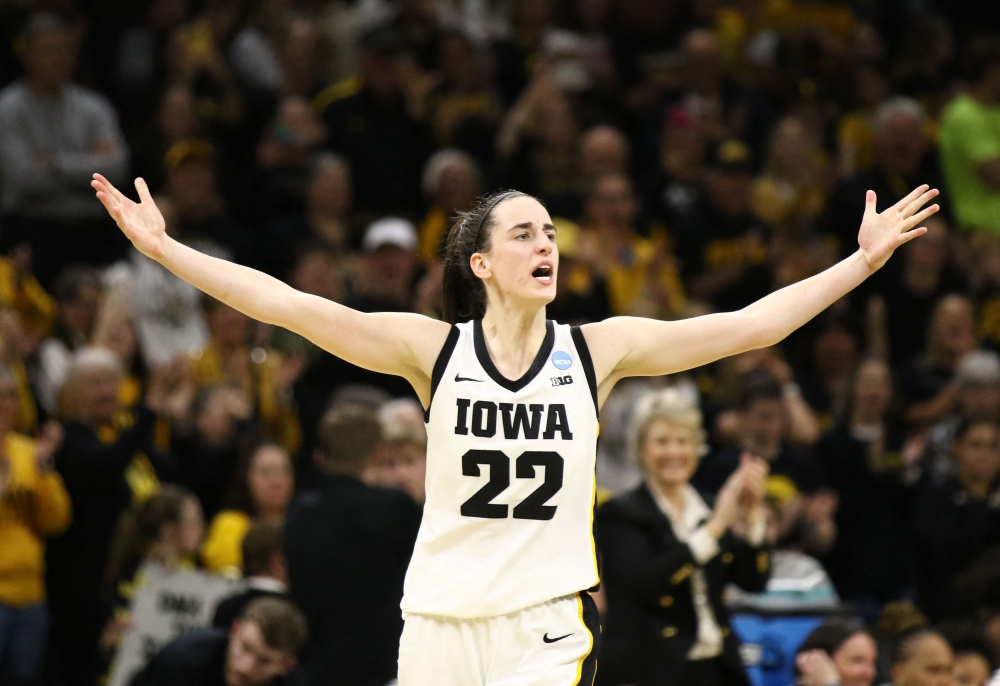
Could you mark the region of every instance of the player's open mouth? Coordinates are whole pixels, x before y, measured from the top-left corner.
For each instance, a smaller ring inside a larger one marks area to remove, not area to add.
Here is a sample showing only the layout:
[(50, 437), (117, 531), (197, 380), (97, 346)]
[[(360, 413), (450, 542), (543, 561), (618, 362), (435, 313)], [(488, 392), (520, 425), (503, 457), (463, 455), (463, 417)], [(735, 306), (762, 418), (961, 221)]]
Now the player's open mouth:
[(553, 279), (553, 270), (551, 265), (541, 265), (532, 272), (532, 276), (539, 282), (547, 285), (552, 283)]

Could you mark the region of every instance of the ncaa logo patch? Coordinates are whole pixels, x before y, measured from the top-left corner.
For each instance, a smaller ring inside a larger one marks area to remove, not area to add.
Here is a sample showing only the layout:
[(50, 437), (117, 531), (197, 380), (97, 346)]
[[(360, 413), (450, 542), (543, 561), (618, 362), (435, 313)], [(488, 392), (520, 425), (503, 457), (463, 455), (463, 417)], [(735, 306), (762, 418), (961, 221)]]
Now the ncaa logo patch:
[(566, 370), (572, 366), (573, 361), (570, 355), (563, 351), (557, 351), (552, 354), (551, 359), (552, 364), (559, 370)]

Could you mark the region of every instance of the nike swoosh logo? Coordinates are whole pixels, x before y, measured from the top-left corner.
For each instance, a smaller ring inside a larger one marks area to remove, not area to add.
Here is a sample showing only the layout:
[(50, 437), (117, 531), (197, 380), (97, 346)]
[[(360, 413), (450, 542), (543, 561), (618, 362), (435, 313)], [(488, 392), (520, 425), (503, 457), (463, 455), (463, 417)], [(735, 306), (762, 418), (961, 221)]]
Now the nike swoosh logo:
[(469, 381), (478, 382), (482, 382), (483, 380), (476, 379), (463, 377), (456, 373), (455, 382)]
[(572, 633), (564, 635), (559, 637), (551, 638), (548, 637), (547, 633), (543, 635), (543, 642), (547, 644), (554, 643), (573, 635)]

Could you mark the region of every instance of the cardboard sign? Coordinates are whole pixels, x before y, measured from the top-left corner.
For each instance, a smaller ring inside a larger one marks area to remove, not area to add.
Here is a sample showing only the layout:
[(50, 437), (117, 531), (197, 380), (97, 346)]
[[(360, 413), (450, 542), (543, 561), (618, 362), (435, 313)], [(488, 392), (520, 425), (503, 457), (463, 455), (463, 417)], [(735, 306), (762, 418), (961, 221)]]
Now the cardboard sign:
[(137, 590), (131, 604), (132, 627), (122, 641), (112, 668), (110, 686), (127, 686), (131, 680), (163, 646), (184, 632), (210, 626), (216, 606), (221, 600), (243, 588), (241, 582), (192, 569), (172, 570), (158, 564), (147, 564), (140, 568), (141, 585)]

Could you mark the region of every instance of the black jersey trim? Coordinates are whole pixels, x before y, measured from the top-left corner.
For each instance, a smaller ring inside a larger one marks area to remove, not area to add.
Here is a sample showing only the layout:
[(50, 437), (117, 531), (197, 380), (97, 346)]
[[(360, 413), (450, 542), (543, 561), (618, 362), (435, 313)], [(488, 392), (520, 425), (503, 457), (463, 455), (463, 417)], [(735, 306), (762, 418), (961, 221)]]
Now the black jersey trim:
[(517, 392), (526, 386), (536, 377), (543, 367), (554, 346), (554, 326), (551, 320), (546, 320), (546, 333), (541, 346), (534, 360), (528, 370), (518, 380), (511, 380), (502, 375), (496, 367), (487, 349), (482, 328), (482, 321), (478, 319), (474, 321), (474, 346), (477, 358), (485, 371), (497, 384), (512, 392)]
[(600, 416), (596, 375), (590, 351), (582, 331), (579, 326), (571, 326), (571, 335), (580, 358), (591, 393), (597, 415)]
[(453, 324), (447, 338), (436, 360), (432, 371), (431, 386), (431, 392), (428, 407), (424, 411), (425, 422), (429, 421), (430, 412), (434, 396), (450, 360), (459, 338), (460, 330)]

